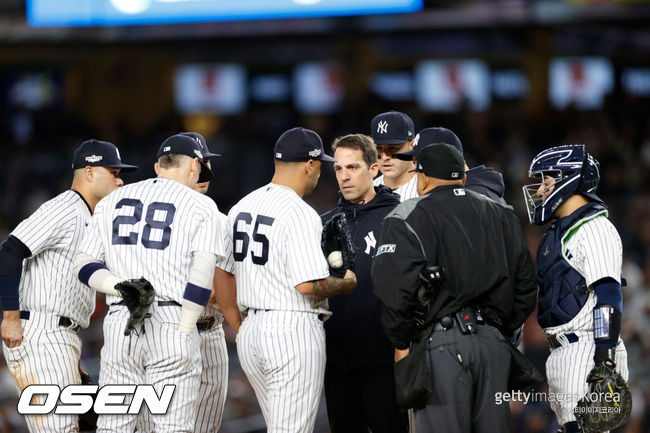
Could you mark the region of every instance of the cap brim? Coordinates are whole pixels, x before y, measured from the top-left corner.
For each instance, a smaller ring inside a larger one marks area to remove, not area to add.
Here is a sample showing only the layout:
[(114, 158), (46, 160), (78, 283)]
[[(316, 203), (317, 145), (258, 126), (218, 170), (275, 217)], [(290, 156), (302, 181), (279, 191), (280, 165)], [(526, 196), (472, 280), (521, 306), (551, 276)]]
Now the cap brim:
[(201, 172), (197, 181), (199, 183), (209, 182), (209, 181), (213, 179), (214, 176), (212, 171), (201, 159), (197, 159), (201, 165)]
[(324, 162), (329, 162), (333, 163), (338, 161), (334, 158), (323, 153), (319, 159)]
[(203, 152), (203, 155), (204, 159), (205, 159), (213, 157), (219, 157), (223, 156), (221, 154), (217, 154), (209, 152)]
[(374, 143), (377, 145), (395, 145), (402, 144), (408, 141), (412, 140), (412, 138), (403, 139), (399, 138), (376, 138), (378, 139), (373, 138)]
[(415, 156), (419, 155), (419, 151), (416, 147), (414, 149), (407, 151), (394, 154), (393, 156), (401, 160), (408, 161), (412, 161)]
[(103, 167), (118, 168), (123, 172), (130, 172), (138, 170), (138, 168), (140, 167), (131, 165), (125, 164), (113, 164), (109, 165), (106, 165)]

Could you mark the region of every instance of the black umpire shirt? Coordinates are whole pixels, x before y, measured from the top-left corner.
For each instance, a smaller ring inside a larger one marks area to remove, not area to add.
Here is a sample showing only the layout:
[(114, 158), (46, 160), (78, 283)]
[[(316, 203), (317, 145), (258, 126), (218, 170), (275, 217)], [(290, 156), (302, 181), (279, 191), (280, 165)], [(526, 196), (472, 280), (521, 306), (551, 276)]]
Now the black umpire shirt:
[(381, 313), (381, 303), (374, 293), (370, 275), (372, 259), (375, 253), (382, 222), (385, 216), (400, 203), (399, 195), (392, 192), (390, 188), (382, 185), (375, 188), (377, 194), (370, 202), (362, 204), (354, 204), (340, 197), (337, 207), (321, 216), (324, 225), (335, 213), (345, 212), (356, 253), (355, 260), (355, 272), (357, 279), (357, 286), (354, 292), (348, 295), (329, 298), (329, 307), (333, 314), (324, 324), (326, 335), (327, 363), (341, 368), (354, 369), (370, 366), (393, 365), (393, 347), (382, 330), (380, 321)]
[(537, 289), (533, 264), (522, 233), (520, 221), (510, 207), (498, 203), (459, 185), (437, 187), (420, 197), (405, 201), (385, 218), (372, 268), (372, 278), (376, 294), (384, 305), (382, 325), (390, 341), (399, 349), (407, 348), (416, 335), (413, 314), (417, 306), (418, 274), (425, 264), (444, 266), (446, 277), (433, 301), (428, 318), (432, 322), (466, 307), (482, 306), (490, 309), (498, 316), (490, 319), (502, 321), (502, 332), (508, 337), (522, 325), (535, 306)]

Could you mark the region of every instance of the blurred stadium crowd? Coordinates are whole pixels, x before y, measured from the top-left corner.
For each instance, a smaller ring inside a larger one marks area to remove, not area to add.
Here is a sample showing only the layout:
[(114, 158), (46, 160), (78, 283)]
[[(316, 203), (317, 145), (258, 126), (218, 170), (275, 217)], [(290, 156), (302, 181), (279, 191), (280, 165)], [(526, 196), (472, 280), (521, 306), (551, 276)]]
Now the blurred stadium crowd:
[[(543, 228), (528, 225), (521, 188), (528, 181), (527, 169), (532, 156), (545, 147), (582, 142), (600, 162), (602, 175), (599, 192), (610, 207), (610, 217), (620, 232), (624, 247), (624, 320), (622, 333), (629, 355), (630, 380), (634, 401), (631, 421), (619, 432), (638, 433), (650, 431), (650, 126), (650, 107), (646, 102), (623, 96), (611, 96), (600, 111), (582, 112), (570, 109), (560, 112), (549, 109), (530, 115), (510, 105), (494, 106), (486, 112), (463, 111), (445, 115), (425, 113), (412, 104), (389, 105), (370, 99), (364, 107), (331, 115), (301, 115), (284, 106), (252, 107), (240, 114), (222, 119), (215, 133), (207, 136), (211, 151), (224, 155), (213, 164), (215, 176), (208, 193), (224, 213), (244, 195), (269, 180), (273, 171), (272, 148), (282, 130), (298, 125), (314, 129), (322, 136), (326, 149), (335, 137), (349, 133), (369, 133), (370, 119), (379, 112), (394, 109), (408, 113), (414, 120), (417, 129), (433, 126), (444, 126), (453, 130), (462, 140), (468, 165), (486, 164), (503, 173), (507, 200), (519, 213), (533, 258)], [(0, 236), (3, 240), (14, 227), (44, 201), (70, 186), (72, 172), (70, 168), (72, 150), (83, 140), (92, 137), (112, 141), (120, 147), (124, 159), (141, 165), (138, 172), (124, 176), (125, 184), (152, 176), (155, 151), (165, 137), (186, 129), (182, 118), (171, 114), (157, 127), (145, 134), (135, 133), (125, 126), (114, 130), (109, 136), (101, 135), (78, 117), (58, 111), (23, 112), (29, 134), (19, 128), (20, 113), (5, 113), (0, 118), (0, 138), (2, 153), (0, 160)], [(230, 377), (223, 433), (264, 431), (264, 424), (254, 394), (238, 364), (233, 334), (228, 334), (230, 358)], [(514, 433), (550, 433), (556, 431), (554, 417), (546, 402), (511, 403)], [(27, 431), (22, 418), (15, 410), (17, 398), (13, 381), (1, 358), (0, 363), (0, 433)], [(83, 332), (83, 366), (97, 379), (102, 343), (102, 319), (106, 309), (103, 299), (98, 300), (91, 327)], [(533, 314), (525, 326), (523, 349), (542, 371), (549, 349)], [(337, 199), (337, 187), (333, 170), (324, 170), (317, 189), (307, 200), (320, 214), (333, 207)], [(325, 410), (322, 406), (316, 432), (328, 432)]]

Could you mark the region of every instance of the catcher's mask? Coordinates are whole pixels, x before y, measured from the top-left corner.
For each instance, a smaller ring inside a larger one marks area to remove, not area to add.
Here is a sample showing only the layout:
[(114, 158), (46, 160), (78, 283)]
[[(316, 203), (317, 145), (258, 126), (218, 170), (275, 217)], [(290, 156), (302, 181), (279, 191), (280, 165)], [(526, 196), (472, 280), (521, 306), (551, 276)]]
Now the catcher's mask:
[[(598, 161), (586, 152), (584, 145), (580, 144), (553, 147), (543, 151), (536, 156), (530, 164), (529, 177), (533, 178), (540, 177), (540, 182), (526, 185), (522, 187), (527, 209), (530, 224), (543, 224), (550, 220), (556, 209), (568, 198), (575, 193), (581, 193), (592, 198), (600, 180), (600, 170)], [(543, 192), (553, 188), (549, 195), (545, 197), (539, 195), (538, 191), (542, 185), (547, 185)], [(545, 182), (544, 176), (551, 176), (554, 180)]]

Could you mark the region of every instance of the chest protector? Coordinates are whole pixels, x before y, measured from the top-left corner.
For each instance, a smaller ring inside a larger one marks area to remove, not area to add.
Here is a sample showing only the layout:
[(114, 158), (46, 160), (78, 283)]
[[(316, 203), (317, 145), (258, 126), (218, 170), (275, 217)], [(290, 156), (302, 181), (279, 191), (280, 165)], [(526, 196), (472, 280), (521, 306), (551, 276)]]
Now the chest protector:
[(543, 236), (537, 251), (537, 268), (536, 275), (538, 284), (540, 288), (539, 296), (538, 321), (542, 328), (553, 327), (565, 324), (575, 317), (585, 304), (588, 298), (588, 289), (584, 277), (570, 265), (565, 257), (567, 241), (583, 223), (607, 211), (605, 206), (593, 202), (584, 206), (569, 216), (553, 221), (550, 227)]

